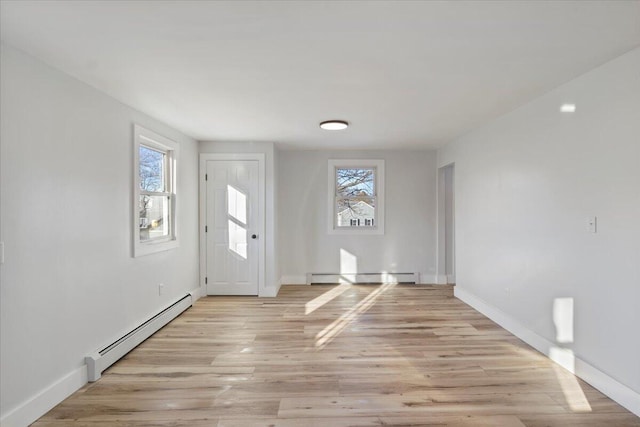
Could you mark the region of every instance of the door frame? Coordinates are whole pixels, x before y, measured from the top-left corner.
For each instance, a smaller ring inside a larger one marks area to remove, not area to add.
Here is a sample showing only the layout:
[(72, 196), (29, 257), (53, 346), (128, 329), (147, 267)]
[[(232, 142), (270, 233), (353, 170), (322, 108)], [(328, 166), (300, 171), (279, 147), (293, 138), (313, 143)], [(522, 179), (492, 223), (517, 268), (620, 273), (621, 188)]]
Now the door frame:
[[(438, 168), (437, 183), (437, 247), (436, 280), (436, 284), (447, 284), (456, 281), (455, 275), (456, 267), (455, 232), (455, 219), (456, 215), (455, 196), (455, 162), (444, 165)], [(452, 209), (451, 216), (447, 219), (446, 202), (446, 196), (449, 191), (452, 198)], [(453, 271), (447, 271), (447, 254), (450, 250), (453, 256), (451, 262)], [(449, 226), (451, 227), (452, 241), (448, 243), (446, 237)], [(446, 171), (451, 171), (451, 181), (447, 180), (446, 175)]]
[(207, 236), (205, 232), (206, 220), (206, 205), (207, 197), (205, 176), (207, 168), (207, 162), (219, 160), (226, 161), (241, 160), (249, 160), (258, 161), (258, 213), (259, 217), (257, 235), (258, 233), (258, 296), (265, 296), (266, 258), (266, 238), (265, 234), (266, 204), (266, 157), (264, 153), (200, 153), (199, 158), (199, 243), (200, 247), (199, 256), (200, 266), (199, 270), (201, 293), (204, 297), (208, 294), (205, 279), (207, 276), (207, 249), (206, 240)]

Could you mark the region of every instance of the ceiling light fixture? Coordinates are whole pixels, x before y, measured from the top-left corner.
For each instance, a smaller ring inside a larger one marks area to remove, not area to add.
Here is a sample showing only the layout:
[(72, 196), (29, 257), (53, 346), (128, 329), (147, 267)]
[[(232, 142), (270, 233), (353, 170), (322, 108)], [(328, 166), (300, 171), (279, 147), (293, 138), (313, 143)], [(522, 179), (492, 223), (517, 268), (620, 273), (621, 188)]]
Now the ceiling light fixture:
[(560, 108), (560, 111), (563, 113), (572, 113), (576, 111), (576, 105), (574, 104), (562, 104)]
[(323, 129), (326, 130), (342, 130), (346, 129), (349, 125), (349, 123), (345, 121), (339, 120), (328, 120), (330, 121), (325, 121), (321, 122), (319, 126)]

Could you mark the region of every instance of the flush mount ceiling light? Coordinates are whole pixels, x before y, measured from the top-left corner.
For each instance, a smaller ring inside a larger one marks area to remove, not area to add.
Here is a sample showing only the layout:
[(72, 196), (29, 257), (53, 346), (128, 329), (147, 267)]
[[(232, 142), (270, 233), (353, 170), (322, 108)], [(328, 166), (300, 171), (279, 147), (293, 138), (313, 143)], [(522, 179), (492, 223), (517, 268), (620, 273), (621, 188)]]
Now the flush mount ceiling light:
[(342, 130), (346, 129), (349, 125), (349, 123), (345, 121), (339, 120), (328, 120), (330, 121), (325, 121), (321, 122), (319, 126), (323, 129), (326, 130)]
[(560, 111), (563, 113), (572, 113), (576, 111), (576, 105), (574, 104), (562, 104), (560, 108)]

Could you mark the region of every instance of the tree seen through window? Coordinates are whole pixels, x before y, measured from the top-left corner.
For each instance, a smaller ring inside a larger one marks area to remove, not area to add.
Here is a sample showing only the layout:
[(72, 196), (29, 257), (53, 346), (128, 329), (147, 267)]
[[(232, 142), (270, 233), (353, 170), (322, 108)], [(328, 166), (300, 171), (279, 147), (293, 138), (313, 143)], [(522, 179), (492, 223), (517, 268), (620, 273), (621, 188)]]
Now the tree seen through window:
[(376, 172), (375, 168), (336, 168), (336, 205), (337, 223), (339, 227), (371, 227), (375, 225), (376, 190), (375, 186), (376, 178), (375, 176)]
[(169, 208), (169, 196), (167, 193), (167, 183), (165, 178), (166, 160), (166, 153), (140, 144), (139, 149), (139, 179), (140, 183), (139, 214), (140, 239), (143, 241), (166, 236), (169, 234), (169, 224), (167, 220)]

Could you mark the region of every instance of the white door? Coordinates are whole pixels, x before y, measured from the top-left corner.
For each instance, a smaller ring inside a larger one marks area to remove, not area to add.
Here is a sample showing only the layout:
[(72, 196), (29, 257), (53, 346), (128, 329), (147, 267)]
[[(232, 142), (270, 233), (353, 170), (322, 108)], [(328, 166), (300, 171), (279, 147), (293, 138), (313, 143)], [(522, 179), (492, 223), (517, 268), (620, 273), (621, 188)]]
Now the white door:
[(259, 169), (257, 160), (208, 160), (206, 164), (206, 261), (207, 295), (258, 295), (258, 246), (259, 202), (258, 192), (259, 184)]

